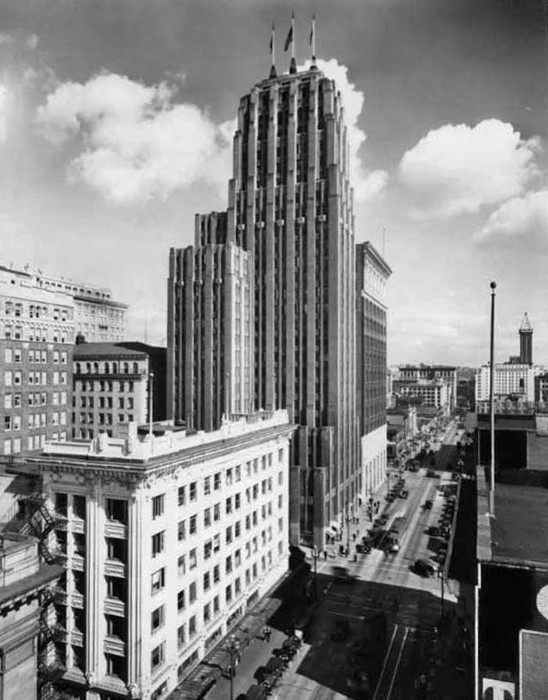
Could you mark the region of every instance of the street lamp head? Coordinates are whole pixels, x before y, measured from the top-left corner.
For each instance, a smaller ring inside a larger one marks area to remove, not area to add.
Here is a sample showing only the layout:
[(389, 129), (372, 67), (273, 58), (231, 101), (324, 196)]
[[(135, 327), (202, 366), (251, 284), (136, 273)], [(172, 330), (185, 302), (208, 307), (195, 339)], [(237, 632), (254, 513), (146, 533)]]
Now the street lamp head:
[(495, 290), (497, 285), (496, 286), (496, 282), (492, 281), (490, 284), (490, 288), (493, 290)]

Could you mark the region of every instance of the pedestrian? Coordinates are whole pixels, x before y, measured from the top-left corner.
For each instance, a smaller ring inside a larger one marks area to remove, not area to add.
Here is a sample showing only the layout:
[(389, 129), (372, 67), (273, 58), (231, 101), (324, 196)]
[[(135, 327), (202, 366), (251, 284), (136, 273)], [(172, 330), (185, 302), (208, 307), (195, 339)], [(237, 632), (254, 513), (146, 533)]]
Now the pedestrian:
[(323, 550), (324, 560), (327, 560), (327, 556), (328, 556), (327, 550)]
[(267, 644), (270, 640), (271, 634), (271, 628), (267, 626), (266, 629), (266, 638)]

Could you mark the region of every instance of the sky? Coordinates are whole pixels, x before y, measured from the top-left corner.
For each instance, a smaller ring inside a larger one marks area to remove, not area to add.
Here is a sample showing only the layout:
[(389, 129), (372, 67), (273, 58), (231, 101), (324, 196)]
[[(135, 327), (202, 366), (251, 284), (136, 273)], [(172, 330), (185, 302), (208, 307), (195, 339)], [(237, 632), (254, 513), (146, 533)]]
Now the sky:
[(30, 265), (50, 274), (111, 288), (115, 299), (130, 304), (128, 338), (166, 344), (166, 280), (169, 248), (192, 244), (195, 214), (226, 208), (234, 126), (239, 98), (270, 72), (270, 27), (275, 22), (278, 73), (287, 71), (289, 60), (282, 48), (292, 9), (295, 13), (295, 49), (299, 66), (309, 59), (310, 18), (316, 15), (316, 46), (320, 69), (338, 82), (350, 135), (356, 219), (356, 242), (370, 240), (393, 268), (388, 288), (388, 363), (429, 362), (476, 366), (487, 361), (489, 352), (490, 281), (496, 281), (496, 357), (499, 362), (518, 353), (518, 328), (526, 311), (534, 328), (534, 360), (548, 366), (548, 5), (542, 0), (295, 0), (291, 3), (241, 0), (0, 0), (0, 264)]

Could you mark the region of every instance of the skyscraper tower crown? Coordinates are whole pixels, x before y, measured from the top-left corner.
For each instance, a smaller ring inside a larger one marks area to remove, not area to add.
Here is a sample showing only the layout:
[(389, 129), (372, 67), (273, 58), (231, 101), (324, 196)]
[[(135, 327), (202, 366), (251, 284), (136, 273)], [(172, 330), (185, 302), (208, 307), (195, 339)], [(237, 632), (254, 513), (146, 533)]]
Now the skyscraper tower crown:
[(533, 329), (529, 320), (527, 312), (525, 312), (520, 329), (520, 331), (528, 331), (533, 332)]

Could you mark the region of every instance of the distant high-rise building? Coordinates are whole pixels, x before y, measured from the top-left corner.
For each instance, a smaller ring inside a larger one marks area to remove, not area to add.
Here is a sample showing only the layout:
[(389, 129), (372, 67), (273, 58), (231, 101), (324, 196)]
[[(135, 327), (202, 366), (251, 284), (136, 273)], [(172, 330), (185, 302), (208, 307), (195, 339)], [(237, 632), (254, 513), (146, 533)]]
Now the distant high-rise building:
[(525, 313), (519, 332), (520, 344), (520, 363), (525, 365), (526, 364), (532, 366), (533, 362), (533, 329), (528, 318), (528, 314)]
[[(292, 542), (322, 545), (329, 522), (343, 519), (358, 502), (360, 473), (356, 405), (355, 325), (356, 307), (354, 223), (352, 191), (349, 180), (349, 152), (341, 98), (335, 83), (314, 66), (308, 70), (271, 77), (260, 82), (240, 102), (225, 232), (222, 214), (198, 220), (195, 251), (171, 251), (168, 303), (168, 374), (173, 388), (168, 407), (175, 419), (190, 421), (199, 429), (215, 428), (224, 412), (287, 408), (293, 421), (300, 425), (293, 441), (291, 481), (290, 528)], [(249, 367), (246, 363), (248, 321), (249, 325)], [(240, 357), (230, 350), (241, 347)], [(249, 292), (249, 310), (244, 300)]]
[[(73, 401), (71, 433), (73, 438), (92, 439), (104, 431), (111, 437), (119, 437), (120, 429), (125, 430), (127, 422), (142, 424), (150, 420), (157, 421), (165, 419), (165, 348), (149, 346), (143, 343), (80, 343), (74, 347), (73, 380)], [(150, 413), (150, 398), (153, 402), (152, 417)], [(149, 393), (152, 385), (152, 398)]]
[(77, 334), (83, 334), (90, 340), (122, 340), (124, 335), (126, 306), (111, 300), (110, 290), (43, 275), (41, 271), (0, 266), (0, 353), (2, 368), (0, 379), (0, 454), (13, 454), (40, 448), (46, 440), (66, 439), (70, 426), (70, 414), (72, 402), (72, 351)]
[(370, 496), (385, 477), (387, 462), (386, 424), (387, 364), (386, 285), (391, 272), (390, 268), (371, 244), (367, 242), (356, 245), (356, 277), (357, 291), (356, 338), (357, 412), (361, 442), (361, 457), (360, 494)]

